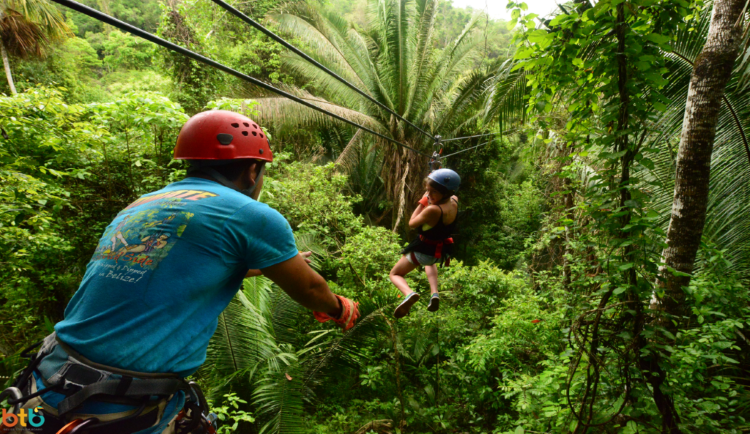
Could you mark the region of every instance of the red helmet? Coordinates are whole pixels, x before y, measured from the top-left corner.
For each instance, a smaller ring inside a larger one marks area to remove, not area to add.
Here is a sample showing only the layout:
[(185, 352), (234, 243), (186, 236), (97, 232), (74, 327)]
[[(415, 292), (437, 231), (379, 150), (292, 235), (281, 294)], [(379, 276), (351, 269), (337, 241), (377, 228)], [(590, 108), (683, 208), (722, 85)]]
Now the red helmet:
[(221, 110), (214, 110), (200, 113), (190, 118), (183, 126), (179, 134), (174, 151), (174, 158), (188, 160), (214, 160), (255, 159), (270, 162), (274, 160), (267, 137), (260, 127), (250, 119), (244, 116), (233, 112)]

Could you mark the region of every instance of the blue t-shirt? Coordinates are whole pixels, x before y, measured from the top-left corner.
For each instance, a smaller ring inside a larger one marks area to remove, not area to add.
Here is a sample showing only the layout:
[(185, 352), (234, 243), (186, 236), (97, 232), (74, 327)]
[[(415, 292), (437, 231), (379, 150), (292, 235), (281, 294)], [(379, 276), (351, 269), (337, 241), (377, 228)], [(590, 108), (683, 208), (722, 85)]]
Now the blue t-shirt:
[(132, 371), (174, 373), (186, 376), (196, 371), (205, 360), (208, 343), (217, 326), (219, 316), (240, 288), (244, 276), (249, 269), (262, 269), (293, 258), (298, 253), (289, 223), (277, 211), (242, 194), (215, 182), (198, 178), (188, 178), (140, 198), (123, 210), (106, 229), (90, 262), (81, 284), (65, 311), (65, 319), (55, 326), (58, 337), (84, 356), (98, 363)]

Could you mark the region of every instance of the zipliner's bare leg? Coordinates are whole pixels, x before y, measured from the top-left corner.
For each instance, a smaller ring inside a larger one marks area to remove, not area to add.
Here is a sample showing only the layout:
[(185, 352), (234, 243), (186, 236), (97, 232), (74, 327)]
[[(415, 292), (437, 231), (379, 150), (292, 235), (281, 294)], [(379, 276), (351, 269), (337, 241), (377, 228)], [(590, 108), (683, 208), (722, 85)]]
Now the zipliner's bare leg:
[(425, 267), (425, 272), (426, 272), (431, 291), (431, 294), (437, 294), (439, 289), (438, 284), (438, 276), (437, 265), (433, 264)]
[(417, 268), (417, 266), (413, 265), (404, 255), (392, 269), (389, 276), (391, 281), (402, 293), (405, 297), (413, 292), (408, 285), (404, 276), (410, 272)]

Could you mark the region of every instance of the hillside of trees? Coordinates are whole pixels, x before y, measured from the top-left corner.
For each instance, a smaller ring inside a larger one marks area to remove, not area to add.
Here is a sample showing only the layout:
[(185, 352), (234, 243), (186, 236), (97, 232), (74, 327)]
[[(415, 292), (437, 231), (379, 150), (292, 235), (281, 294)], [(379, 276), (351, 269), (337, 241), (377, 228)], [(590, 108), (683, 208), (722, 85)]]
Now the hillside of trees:
[[(201, 63), (49, 1), (0, 1), (0, 34), (5, 72), (0, 81), (0, 385), (8, 386), (25, 364), (20, 351), (50, 334), (80, 283), (104, 229), (121, 210), (141, 196), (186, 177), (187, 163), (171, 158), (178, 132), (191, 115), (218, 108), (243, 113), (265, 128), (275, 154), (259, 200), (278, 210), (291, 224), (300, 251), (313, 251), (311, 266), (327, 280), (333, 292), (360, 302), (361, 321), (348, 332), (319, 322), (266, 277), (249, 277), (220, 318), (203, 367), (195, 375), (219, 420), (219, 433), (337, 434), (456, 433), (750, 433), (750, 13), (743, 0), (586, 0), (561, 3), (555, 16), (537, 17), (523, 3), (509, 2), (513, 21), (492, 20), (481, 11), (457, 8), (448, 0), (265, 0), (229, 2), (420, 128), (443, 139), (487, 135), (443, 143), (443, 150), (443, 164), (461, 174), (459, 229), (453, 263), (439, 270), (442, 306), (429, 313), (421, 301), (406, 318), (395, 320), (392, 309), (403, 300), (388, 278), (402, 248), (416, 235), (406, 224), (422, 193), (430, 159)], [(428, 155), (437, 150), (433, 141), (208, 0), (80, 0), (87, 5), (285, 91)], [(413, 289), (429, 295), (427, 276), (417, 270), (406, 277)]]

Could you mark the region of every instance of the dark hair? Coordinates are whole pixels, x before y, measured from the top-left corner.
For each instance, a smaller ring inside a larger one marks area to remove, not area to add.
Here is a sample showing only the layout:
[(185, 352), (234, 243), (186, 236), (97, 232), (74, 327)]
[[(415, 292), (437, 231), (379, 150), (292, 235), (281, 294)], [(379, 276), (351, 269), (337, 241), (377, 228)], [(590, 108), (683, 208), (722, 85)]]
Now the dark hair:
[(425, 178), (424, 182), (431, 187), (439, 192), (443, 197), (443, 199), (447, 199), (454, 195), (454, 192), (450, 190), (446, 187), (433, 180), (429, 178)]

